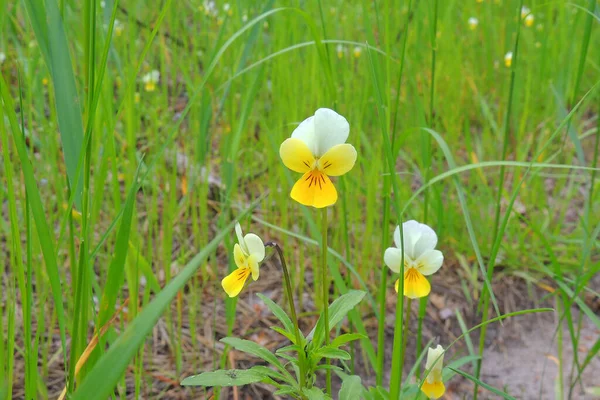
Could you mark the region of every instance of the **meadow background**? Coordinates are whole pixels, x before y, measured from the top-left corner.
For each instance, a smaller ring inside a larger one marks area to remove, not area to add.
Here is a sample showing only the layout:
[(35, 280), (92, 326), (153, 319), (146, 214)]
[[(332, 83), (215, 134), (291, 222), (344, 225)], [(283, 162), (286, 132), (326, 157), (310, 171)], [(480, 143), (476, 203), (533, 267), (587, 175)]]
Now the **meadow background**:
[[(446, 263), (433, 280), (427, 311), (414, 304), (414, 331), (421, 318), (424, 338), (448, 343), (466, 329), (498, 314), (541, 306), (554, 307), (554, 313), (526, 315), (500, 325), (490, 325), (488, 336), (475, 332), (452, 352), (477, 355), (484, 348), (482, 380), (518, 398), (580, 398), (598, 396), (600, 333), (600, 196), (597, 189), (599, 152), (600, 6), (595, 0), (551, 1), (516, 0), (298, 1), (144, 1), (0, 0), (1, 185), (0, 193), (0, 398), (56, 399), (65, 388), (76, 399), (107, 398), (210, 398), (212, 391), (179, 387), (183, 377), (220, 366), (248, 366), (254, 362), (224, 348), (218, 339), (232, 333), (276, 349), (280, 345), (267, 328), (275, 322), (255, 293), (259, 291), (284, 304), (280, 270), (271, 259), (261, 268), (261, 277), (235, 301), (226, 299), (219, 282), (232, 266), (232, 220), (254, 207), (241, 221), (244, 229), (281, 243), (291, 267), (304, 330), (317, 319), (312, 270), (319, 253), (316, 213), (291, 201), (288, 194), (296, 177), (281, 164), (278, 145), (319, 106), (333, 108), (350, 121), (350, 141), (360, 154), (355, 168), (337, 181), (341, 199), (329, 212), (333, 296), (354, 287), (370, 293), (345, 328), (369, 333), (373, 344), (354, 347), (352, 368), (367, 382), (389, 381), (389, 375), (376, 376), (379, 365), (390, 365), (389, 357), (376, 358), (377, 348), (391, 354), (396, 298), (392, 279), (383, 263), (383, 251), (391, 244), (398, 206), (404, 218), (425, 221), (436, 230)], [(269, 398), (266, 388), (258, 385), (223, 394), (223, 398)], [(456, 378), (446, 396), (472, 397), (470, 381)], [(398, 187), (392, 190), (384, 137), (391, 138)], [(528, 6), (535, 22), (526, 24), (519, 10)], [(488, 275), (495, 297), (488, 296), (484, 276)], [(76, 372), (76, 363), (84, 353), (86, 362)], [(514, 52), (510, 67), (505, 63), (506, 52)], [(385, 328), (377, 342), (377, 324)], [(465, 367), (473, 373), (477, 363)]]

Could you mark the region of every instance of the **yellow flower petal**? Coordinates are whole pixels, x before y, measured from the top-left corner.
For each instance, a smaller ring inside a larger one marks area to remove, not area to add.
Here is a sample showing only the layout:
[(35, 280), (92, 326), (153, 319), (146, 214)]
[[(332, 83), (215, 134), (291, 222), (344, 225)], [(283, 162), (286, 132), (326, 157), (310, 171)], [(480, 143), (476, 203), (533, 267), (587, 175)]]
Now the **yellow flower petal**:
[(432, 383), (428, 383), (426, 379), (421, 388), (424, 394), (429, 398), (433, 399), (437, 399), (441, 397), (445, 392), (445, 386), (443, 382), (437, 381)]
[(234, 259), (235, 263), (238, 268), (247, 268), (247, 258), (242, 249), (240, 245), (236, 243), (234, 246)]
[(338, 144), (329, 149), (319, 160), (320, 167), (328, 176), (339, 176), (345, 174), (353, 168), (357, 158), (357, 153), (355, 148), (349, 144)]
[(280, 156), (285, 166), (295, 172), (304, 173), (310, 170), (313, 166), (315, 158), (309, 148), (302, 140), (295, 138), (288, 138), (280, 145)]
[(291, 198), (306, 206), (312, 206), (316, 208), (322, 208), (334, 204), (337, 200), (337, 192), (333, 184), (327, 175), (317, 170), (313, 170), (305, 173), (295, 184), (291, 192)]
[(222, 287), (229, 297), (236, 297), (241, 291), (247, 279), (251, 273), (251, 268), (238, 268), (229, 275), (222, 280)]
[(420, 298), (426, 296), (430, 293), (431, 289), (430, 283), (424, 275), (420, 273), (416, 268), (410, 268), (405, 271), (404, 278), (404, 295), (412, 299)]

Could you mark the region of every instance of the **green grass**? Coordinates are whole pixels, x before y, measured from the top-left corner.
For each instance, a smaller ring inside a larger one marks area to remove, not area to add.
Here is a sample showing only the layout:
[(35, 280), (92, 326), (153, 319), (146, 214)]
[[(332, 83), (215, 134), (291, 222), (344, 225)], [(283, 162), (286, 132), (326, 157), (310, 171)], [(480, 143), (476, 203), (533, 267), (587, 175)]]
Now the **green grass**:
[[(231, 1), (231, 16), (219, 4), (217, 17), (204, 12), (201, 2), (31, 0), (0, 2), (0, 51), (8, 57), (0, 66), (1, 115), (0, 220), (0, 397), (55, 398), (64, 387), (76, 398), (88, 398), (92, 387), (97, 398), (126, 397), (126, 380), (144, 397), (170, 387), (156, 376), (178, 382), (182, 377), (215, 367), (230, 367), (228, 357), (207, 343), (221, 339), (215, 309), (226, 319), (229, 333), (241, 329), (237, 301), (226, 300), (218, 282), (234, 264), (227, 258), (235, 243), (228, 227), (256, 200), (254, 212), (241, 225), (267, 239), (276, 239), (286, 253), (301, 318), (312, 310), (299, 295), (314, 292), (304, 275), (319, 270), (319, 257), (325, 257), (336, 294), (355, 288), (368, 291), (362, 308), (349, 313), (351, 330), (371, 336), (355, 347), (353, 353), (367, 370), (363, 379), (386, 385), (384, 373), (390, 364), (395, 374), (411, 370), (418, 379), (421, 369), (402, 364), (404, 320), (398, 317), (393, 358), (385, 354), (394, 322), (384, 318), (391, 296), (398, 316), (406, 303), (391, 288), (396, 279), (383, 264), (383, 251), (390, 245), (394, 226), (409, 218), (425, 221), (437, 231), (446, 260), (443, 273), (458, 274), (474, 306), (480, 300), (477, 323), (503, 315), (501, 294), (490, 290), (507, 273), (553, 287), (548, 304), (557, 304), (556, 347), (579, 347), (583, 317), (600, 327), (597, 315), (584, 301), (600, 268), (600, 197), (598, 188), (600, 47), (599, 4), (594, 0), (525, 3), (536, 18), (531, 28), (518, 20), (520, 1), (340, 1), (321, 2)], [(341, 200), (328, 213), (328, 252), (320, 256), (321, 231), (317, 214), (292, 202), (288, 195), (296, 176), (281, 164), (277, 148), (299, 123), (320, 107), (334, 108), (351, 122), (350, 141), (360, 153), (356, 167), (337, 182)], [(582, 374), (600, 350), (600, 340), (582, 357), (575, 357), (570, 366), (560, 357), (562, 398), (573, 396)], [(147, 336), (159, 318), (168, 338), (168, 363), (155, 366)], [(118, 314), (77, 375), (74, 366), (88, 344), (126, 300), (127, 312)], [(422, 300), (420, 316), (410, 322), (423, 345), (433, 339), (422, 335), (427, 300)], [(153, 69), (161, 74), (155, 91), (146, 91), (141, 78)], [(479, 344), (467, 341), (470, 354), (485, 357), (485, 324)], [(476, 368), (464, 376), (478, 384), (478, 358), (470, 360)], [(504, 67), (505, 52), (514, 51), (512, 68)], [(470, 31), (466, 20), (478, 17), (478, 28)], [(201, 341), (207, 325), (215, 336)], [(416, 359), (424, 350), (406, 348)], [(378, 320), (367, 325), (364, 314)], [(400, 394), (400, 379), (391, 390)], [(316, 290), (323, 280), (315, 273)], [(112, 380), (99, 379), (110, 371)]]

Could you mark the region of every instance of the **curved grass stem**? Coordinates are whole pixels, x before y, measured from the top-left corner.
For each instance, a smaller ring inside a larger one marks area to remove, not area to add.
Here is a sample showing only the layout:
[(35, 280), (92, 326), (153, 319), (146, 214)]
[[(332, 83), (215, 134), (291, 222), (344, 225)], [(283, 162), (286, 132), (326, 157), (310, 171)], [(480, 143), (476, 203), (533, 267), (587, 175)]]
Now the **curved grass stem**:
[[(327, 239), (328, 225), (327, 208), (323, 208), (321, 211), (322, 229), (321, 254), (321, 270), (323, 313), (324, 320), (325, 342), (325, 346), (329, 345), (330, 339), (329, 317), (328, 313), (329, 301), (329, 282), (327, 272)], [(331, 396), (331, 371), (328, 367), (326, 370), (326, 390), (328, 395)], [(330, 364), (329, 359), (326, 359), (326, 365)]]
[(293, 323), (295, 331), (296, 343), (300, 348), (298, 351), (299, 365), (299, 379), (300, 387), (304, 388), (306, 384), (305, 379), (306, 375), (305, 370), (306, 365), (305, 360), (305, 353), (302, 347), (302, 337), (300, 334), (299, 326), (295, 304), (293, 298), (293, 293), (289, 271), (281, 248), (276, 242), (267, 242), (264, 246), (275, 248), (281, 263), (284, 275), (285, 287)]

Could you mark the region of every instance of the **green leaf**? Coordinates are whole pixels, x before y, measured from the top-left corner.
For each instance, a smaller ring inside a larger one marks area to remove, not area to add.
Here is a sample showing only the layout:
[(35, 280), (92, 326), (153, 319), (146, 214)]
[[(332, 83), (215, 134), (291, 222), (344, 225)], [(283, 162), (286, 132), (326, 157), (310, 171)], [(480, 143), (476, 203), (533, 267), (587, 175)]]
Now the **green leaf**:
[(289, 385), (282, 385), (278, 390), (273, 393), (274, 395), (279, 396), (288, 395), (292, 394), (297, 393), (297, 389)]
[(229, 345), (237, 350), (241, 351), (248, 354), (253, 355), (280, 369), (283, 369), (281, 362), (276, 358), (274, 354), (264, 347), (252, 341), (237, 338), (233, 337), (227, 337), (220, 340), (222, 342)]
[[(68, 42), (56, 0), (37, 1), (33, 0), (26, 0), (25, 3), (28, 15), (45, 62), (52, 76), (57, 116), (67, 172), (71, 188), (75, 193), (75, 204), (81, 209), (81, 190), (83, 182), (81, 173), (77, 178), (77, 168), (83, 142), (83, 133), (82, 110), (79, 98), (69, 50)], [(78, 182), (77, 188), (73, 186)]]
[(230, 370), (218, 370), (209, 372), (205, 372), (198, 375), (187, 377), (181, 383), (182, 386), (201, 386), (212, 387), (216, 386), (220, 387), (231, 386), (241, 386), (262, 381), (265, 377), (263, 373), (252, 368), (248, 370), (238, 370), (234, 369)]
[(314, 353), (314, 357), (320, 358), (322, 357), (331, 359), (335, 359), (348, 360), (352, 358), (349, 353), (343, 350), (330, 346), (326, 346), (321, 348), (316, 352)]
[(287, 335), (282, 332), (277, 331), (287, 337), (295, 344), (295, 329), (293, 324), (291, 320), (284, 310), (280, 306), (275, 303), (269, 298), (260, 293), (256, 295), (267, 305), (267, 306), (271, 311), (281, 322), (285, 330), (289, 335)]
[[(329, 307), (329, 325), (331, 331), (346, 315), (351, 310), (364, 298), (366, 292), (356, 290), (352, 290), (347, 293), (337, 298)], [(325, 339), (324, 324), (323, 319), (321, 315), (316, 325), (308, 336), (308, 338), (312, 338), (313, 344), (315, 347), (319, 347)]]
[(295, 336), (284, 329), (280, 327), (276, 326), (271, 326), (270, 328), (274, 331), (280, 334), (285, 337), (293, 343), (295, 344), (296, 340)]
[(516, 400), (515, 398), (485, 383), (473, 376), (463, 371), (453, 368), (448, 368), (456, 373), (475, 383), (480, 386), (497, 395), (498, 395), (507, 400)]
[(353, 400), (365, 398), (362, 395), (358, 396), (358, 393), (363, 393), (364, 389), (361, 382), (361, 378), (359, 376), (353, 375), (345, 378), (342, 383), (339, 393), (339, 400)]
[(314, 387), (309, 389), (304, 388), (303, 390), (303, 394), (307, 397), (308, 400), (323, 400), (327, 399), (327, 397), (323, 391), (318, 388)]
[[(142, 310), (91, 370), (73, 395), (72, 400), (104, 400), (109, 397), (117, 383), (121, 378), (130, 361), (134, 357), (144, 340), (175, 296), (215, 250), (224, 237), (233, 229), (235, 221), (233, 221), (220, 232), (194, 257), (187, 264), (178, 275), (171, 280)], [(258, 204), (260, 197), (244, 212), (240, 215), (240, 219)]]
[(294, 380), (289, 378), (289, 376), (285, 376), (282, 374), (272, 369), (265, 366), (255, 366), (251, 368), (251, 369), (263, 374), (263, 375), (280, 381), (285, 382), (291, 385), (294, 385), (298, 383)]
[(331, 347), (335, 347), (336, 348), (355, 340), (368, 339), (368, 337), (362, 334), (358, 333), (350, 333), (346, 334), (343, 334), (335, 338), (330, 344)]

